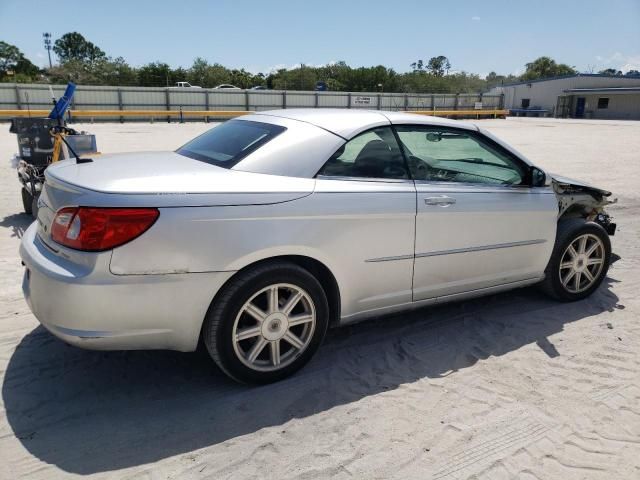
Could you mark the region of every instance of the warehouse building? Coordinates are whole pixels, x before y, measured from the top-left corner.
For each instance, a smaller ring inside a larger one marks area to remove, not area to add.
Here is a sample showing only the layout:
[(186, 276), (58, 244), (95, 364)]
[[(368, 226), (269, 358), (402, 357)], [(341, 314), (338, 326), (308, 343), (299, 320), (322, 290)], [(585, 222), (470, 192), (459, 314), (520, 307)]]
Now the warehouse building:
[(577, 74), (573, 75), (501, 85), (490, 90), (489, 95), (504, 94), (504, 108), (511, 110), (513, 115), (546, 115), (567, 118), (634, 119), (640, 120), (640, 76), (613, 76), (597, 74)]

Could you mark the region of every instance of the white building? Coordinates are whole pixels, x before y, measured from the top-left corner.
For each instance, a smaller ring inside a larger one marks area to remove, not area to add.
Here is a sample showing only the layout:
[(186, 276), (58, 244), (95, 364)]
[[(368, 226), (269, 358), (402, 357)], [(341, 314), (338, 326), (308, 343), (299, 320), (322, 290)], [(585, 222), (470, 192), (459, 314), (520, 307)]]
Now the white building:
[(517, 115), (536, 114), (562, 117), (583, 118), (634, 119), (640, 119), (640, 77), (613, 76), (597, 74), (578, 74), (573, 75), (501, 85), (490, 90), (489, 94), (504, 94), (504, 108)]

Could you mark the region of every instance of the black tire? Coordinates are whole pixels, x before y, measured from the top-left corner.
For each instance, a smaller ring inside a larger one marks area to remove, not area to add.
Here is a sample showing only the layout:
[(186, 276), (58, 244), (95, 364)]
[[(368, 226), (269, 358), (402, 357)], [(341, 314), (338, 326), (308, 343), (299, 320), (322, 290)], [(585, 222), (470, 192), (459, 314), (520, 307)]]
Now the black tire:
[[(277, 261), (250, 268), (238, 274), (227, 283), (213, 301), (205, 318), (202, 333), (203, 340), (210, 355), (223, 372), (233, 379), (242, 383), (257, 384), (271, 383), (282, 379), (294, 373), (302, 367), (312, 358), (324, 339), (329, 321), (329, 310), (326, 295), (321, 285), (315, 277), (305, 269), (291, 262)], [(280, 283), (290, 284), (302, 289), (309, 295), (315, 309), (316, 319), (315, 327), (306, 347), (293, 362), (275, 371), (262, 371), (251, 368), (240, 360), (234, 349), (233, 336), (234, 323), (243, 305), (257, 293), (271, 285)]]
[(31, 213), (33, 218), (37, 218), (39, 210), (38, 203), (38, 201), (40, 193), (39, 193), (34, 197), (32, 199), (32, 204)]
[[(545, 279), (540, 285), (542, 291), (556, 300), (567, 302), (581, 300), (591, 295), (600, 285), (606, 276), (611, 261), (611, 243), (608, 235), (602, 226), (596, 223), (582, 219), (567, 219), (559, 222), (556, 239), (550, 260), (545, 270)], [(585, 290), (578, 292), (570, 292), (563, 284), (560, 277), (560, 263), (564, 253), (577, 238), (586, 234), (592, 234), (601, 240), (604, 247), (604, 263), (592, 284)]]
[(31, 194), (26, 188), (22, 187), (21, 190), (21, 194), (24, 212), (27, 214), (32, 215), (33, 209), (33, 201), (34, 199)]

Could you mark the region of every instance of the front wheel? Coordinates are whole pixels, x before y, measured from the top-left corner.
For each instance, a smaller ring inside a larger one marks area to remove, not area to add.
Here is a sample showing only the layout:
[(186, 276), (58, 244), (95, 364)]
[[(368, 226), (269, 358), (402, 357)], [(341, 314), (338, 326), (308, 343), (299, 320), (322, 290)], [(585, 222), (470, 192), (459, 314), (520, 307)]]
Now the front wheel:
[(563, 301), (573, 301), (582, 299), (590, 295), (600, 286), (606, 275), (609, 267), (611, 254), (611, 245), (609, 237), (603, 227), (596, 223), (578, 219), (571, 219), (560, 222), (552, 255), (545, 272), (546, 277), (541, 286), (544, 292), (556, 299)]
[(252, 268), (237, 275), (220, 293), (210, 308), (204, 323), (203, 340), (212, 358), (226, 374), (238, 381), (246, 383), (270, 383), (281, 379), (293, 373), (309, 361), (320, 345), (326, 333), (328, 322), (328, 306), (325, 293), (317, 279), (306, 270), (290, 262), (277, 262)]

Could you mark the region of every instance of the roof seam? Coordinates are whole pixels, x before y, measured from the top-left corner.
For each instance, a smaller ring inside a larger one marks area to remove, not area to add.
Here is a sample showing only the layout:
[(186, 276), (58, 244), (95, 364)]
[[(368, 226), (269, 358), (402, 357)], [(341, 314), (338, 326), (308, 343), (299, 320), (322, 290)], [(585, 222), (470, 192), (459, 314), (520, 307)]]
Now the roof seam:
[(267, 114), (262, 112), (253, 112), (257, 115), (268, 116), (278, 118), (283, 118), (289, 120), (296, 121), (310, 125), (325, 131), (338, 137), (346, 141), (348, 139), (335, 132), (314, 123), (307, 121), (299, 119), (286, 116), (280, 115)]

